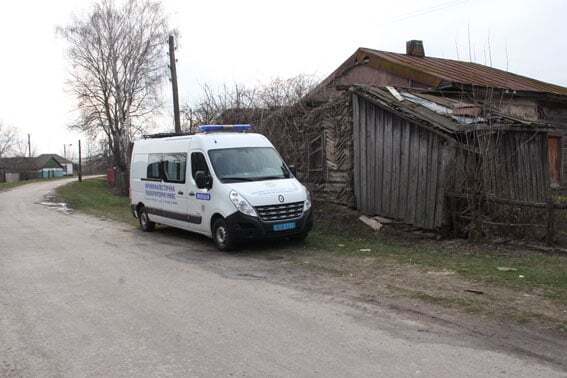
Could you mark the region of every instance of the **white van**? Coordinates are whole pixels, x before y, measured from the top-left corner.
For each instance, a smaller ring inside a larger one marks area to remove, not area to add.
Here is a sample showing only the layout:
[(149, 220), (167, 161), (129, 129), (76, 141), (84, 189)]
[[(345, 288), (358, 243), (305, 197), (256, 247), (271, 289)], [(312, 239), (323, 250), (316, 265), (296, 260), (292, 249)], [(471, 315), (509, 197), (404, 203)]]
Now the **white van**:
[(268, 139), (259, 134), (247, 133), (250, 125), (207, 125), (199, 127), (199, 133), (185, 136), (158, 135), (148, 136), (134, 143), (130, 172), (130, 197), (133, 214), (139, 221), (143, 231), (152, 231), (157, 223), (192, 231), (211, 237), (220, 250), (231, 250), (237, 242), (254, 239), (286, 237), (304, 239), (312, 228), (313, 220), (310, 193), (293, 175), (293, 166), (288, 167)]

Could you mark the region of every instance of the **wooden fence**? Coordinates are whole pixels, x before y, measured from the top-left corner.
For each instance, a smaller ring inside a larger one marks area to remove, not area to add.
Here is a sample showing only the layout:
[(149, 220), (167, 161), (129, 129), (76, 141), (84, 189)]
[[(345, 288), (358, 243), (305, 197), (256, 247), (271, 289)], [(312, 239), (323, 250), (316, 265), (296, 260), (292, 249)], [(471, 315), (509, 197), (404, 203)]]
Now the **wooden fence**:
[(544, 202), (515, 200), (490, 196), (484, 196), (453, 193), (448, 193), (448, 200), (453, 232), (463, 232), (463, 225), (468, 225), (474, 229), (497, 229), (500, 234), (520, 233), (526, 238), (543, 239), (549, 245), (558, 244), (567, 244), (567, 202), (558, 200), (558, 197), (548, 196)]

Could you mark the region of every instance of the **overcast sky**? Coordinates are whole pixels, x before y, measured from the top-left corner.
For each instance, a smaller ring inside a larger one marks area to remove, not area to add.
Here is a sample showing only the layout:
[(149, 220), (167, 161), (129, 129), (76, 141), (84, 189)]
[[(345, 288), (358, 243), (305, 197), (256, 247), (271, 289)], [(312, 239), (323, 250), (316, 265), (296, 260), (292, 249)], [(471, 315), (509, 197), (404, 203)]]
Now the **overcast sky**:
[[(493, 66), (567, 87), (567, 21), (567, 0), (412, 0), (324, 1), (290, 0), (276, 3), (268, 1), (207, 1), (163, 0), (172, 27), (179, 29), (178, 70), (181, 103), (196, 103), (203, 83), (215, 85), (236, 82), (251, 86), (278, 77), (284, 78), (303, 73), (323, 78), (331, 72), (360, 46), (404, 53), (406, 39), (423, 39), (426, 55), (456, 59), (469, 60), (468, 36), (470, 31), (472, 60), (489, 65), (488, 42), (490, 38)], [(69, 67), (65, 58), (64, 42), (55, 35), (56, 25), (66, 25), (73, 13), (78, 14), (89, 9), (91, 2), (71, 0), (45, 1), (6, 0), (0, 3), (0, 120), (21, 130), (22, 135), (31, 134), (33, 144), (38, 153), (63, 153), (63, 144), (72, 144), (75, 150), (80, 135), (68, 131), (67, 126), (75, 117), (74, 99), (64, 90)], [(162, 90), (167, 101), (161, 130), (172, 129), (169, 86)]]

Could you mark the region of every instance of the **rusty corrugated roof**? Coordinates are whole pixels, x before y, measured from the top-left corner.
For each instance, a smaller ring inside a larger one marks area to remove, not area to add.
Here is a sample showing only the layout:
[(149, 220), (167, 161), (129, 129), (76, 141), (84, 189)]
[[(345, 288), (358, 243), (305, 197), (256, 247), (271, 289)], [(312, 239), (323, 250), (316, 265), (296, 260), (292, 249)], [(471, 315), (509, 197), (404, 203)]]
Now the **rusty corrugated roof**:
[(388, 70), (405, 77), (415, 78), (415, 80), (437, 87), (443, 84), (452, 84), (469, 85), (493, 88), (507, 89), (517, 91), (548, 93), (560, 95), (567, 95), (567, 88), (526, 77), (509, 72), (476, 63), (431, 57), (416, 57), (404, 54), (382, 51), (366, 48), (359, 48), (355, 54), (358, 62), (362, 62), (367, 58), (371, 66)]
[(383, 88), (364, 85), (352, 85), (349, 90), (364, 97), (376, 105), (394, 112), (413, 121), (425, 122), (430, 127), (451, 134), (471, 131), (486, 128), (511, 130), (528, 128), (532, 130), (545, 131), (549, 129), (549, 125), (540, 122), (519, 120), (497, 112), (489, 112), (481, 116), (472, 114), (456, 114), (454, 110), (463, 105), (472, 105), (428, 94), (424, 95), (420, 92), (399, 88), (399, 91), (394, 88), (404, 100), (399, 101), (391, 92), (392, 87)]

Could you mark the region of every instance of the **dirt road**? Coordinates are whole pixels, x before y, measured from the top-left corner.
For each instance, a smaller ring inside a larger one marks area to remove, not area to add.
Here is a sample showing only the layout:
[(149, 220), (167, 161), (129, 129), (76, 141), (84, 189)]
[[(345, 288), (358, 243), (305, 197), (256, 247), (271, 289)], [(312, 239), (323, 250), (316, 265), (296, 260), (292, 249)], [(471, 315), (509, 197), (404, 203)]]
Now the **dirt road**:
[(340, 376), (429, 376), (433, 377), (482, 376), (546, 377), (565, 376), (565, 372), (535, 360), (488, 349), (466, 339), (437, 334), (435, 327), (425, 322), (401, 318), (387, 309), (374, 308), (371, 315), (365, 308), (328, 301), (322, 296), (285, 285), (275, 285), (253, 271), (252, 260), (219, 253), (202, 237), (179, 238), (164, 232), (144, 234), (125, 225), (79, 214), (68, 214), (39, 204), (45, 194), (65, 180), (23, 186), (0, 194), (0, 376)]

